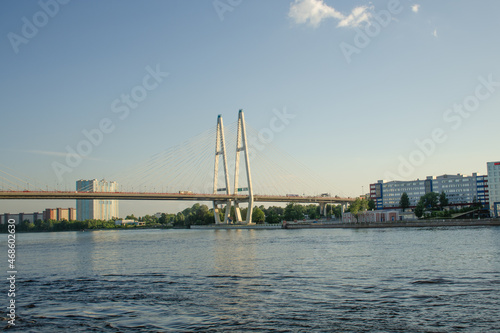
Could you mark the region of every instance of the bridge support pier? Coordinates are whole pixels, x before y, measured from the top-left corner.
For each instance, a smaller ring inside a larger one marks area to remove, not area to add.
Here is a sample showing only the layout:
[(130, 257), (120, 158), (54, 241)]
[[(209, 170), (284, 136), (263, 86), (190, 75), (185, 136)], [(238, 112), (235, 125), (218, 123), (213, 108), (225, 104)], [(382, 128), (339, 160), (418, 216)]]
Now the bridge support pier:
[[(249, 154), (247, 140), (246, 129), (243, 110), (239, 111), (238, 119), (237, 140), (236, 146), (235, 169), (234, 194), (238, 194), (240, 192), (248, 191), (248, 200), (243, 200), (248, 202), (248, 207), (246, 219), (246, 223), (248, 224), (252, 223), (253, 203), (254, 201), (250, 167)], [(238, 188), (239, 183), (240, 155), (241, 151), (244, 153), (245, 163), (245, 167), (247, 178), (247, 188)], [(243, 202), (243, 201), (235, 200), (235, 223), (242, 223), (241, 211), (238, 203)]]
[(319, 202), (320, 210), (320, 216), (326, 216), (326, 206), (327, 204), (323, 202), (321, 202), (320, 204)]
[[(227, 224), (229, 223), (231, 207), (231, 200), (230, 200), (222, 202), (218, 201), (214, 201), (214, 215), (215, 223), (218, 224)], [(221, 221), (220, 216), (221, 208), (219, 208), (219, 205), (224, 205), (225, 203), (225, 211), (223, 221)]]
[[(248, 192), (248, 198), (241, 200), (234, 200), (235, 213), (234, 222), (239, 223), (243, 223), (239, 204), (242, 202), (248, 202), (248, 207), (246, 219), (247, 224), (252, 223), (253, 203), (254, 203), (253, 190), (251, 176), (249, 155), (245, 123), (243, 110), (240, 110), (238, 117), (237, 142), (236, 145), (235, 170), (234, 194), (241, 192)], [(214, 173), (213, 194), (217, 194), (224, 191), (227, 195), (231, 194), (230, 190), (229, 179), (227, 164), (227, 157), (225, 145), (225, 141), (223, 123), (221, 114), (217, 120), (216, 143)], [(225, 201), (214, 201), (214, 218), (216, 224), (227, 224), (230, 220), (230, 214), (232, 203), (232, 199)], [(245, 167), (247, 182), (247, 188), (239, 188), (240, 156), (241, 151), (244, 153)], [(219, 172), (219, 161), (222, 156), (223, 162), (225, 187), (218, 188)], [(219, 205), (226, 203), (226, 211), (222, 222), (219, 215), (220, 211)]]
[[(215, 156), (214, 171), (213, 194), (218, 194), (218, 192), (224, 192), (230, 196), (229, 176), (228, 171), (224, 132), (222, 116), (218, 115), (217, 121), (216, 142)], [(224, 202), (216, 201), (213, 202), (215, 224), (227, 224), (229, 220), (229, 216), (231, 208), (231, 199)], [(220, 188), (218, 187), (219, 169), (219, 161), (222, 156), (223, 163), (225, 187)], [(226, 203), (226, 210), (223, 221), (220, 220), (220, 212), (219, 205)]]
[(345, 202), (343, 203), (341, 203), (341, 219), (343, 222), (343, 215), (347, 207), (347, 203)]

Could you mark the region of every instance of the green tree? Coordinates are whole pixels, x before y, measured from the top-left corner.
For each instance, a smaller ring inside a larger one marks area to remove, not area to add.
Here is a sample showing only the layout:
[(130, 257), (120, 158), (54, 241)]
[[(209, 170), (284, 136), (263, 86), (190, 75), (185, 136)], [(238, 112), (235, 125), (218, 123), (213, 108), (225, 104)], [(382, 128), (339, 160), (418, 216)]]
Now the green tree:
[(369, 199), (368, 204), (368, 209), (371, 210), (375, 210), (376, 207), (375, 202), (373, 199)]
[(368, 200), (364, 198), (356, 198), (356, 199), (350, 206), (350, 210), (349, 210), (351, 213), (356, 219), (357, 222), (360, 214), (368, 209)]
[(282, 207), (272, 206), (268, 208), (267, 209), (262, 206), (258, 208), (260, 208), (264, 213), (265, 215), (265, 222), (270, 223), (280, 223), (283, 218), (284, 214), (284, 210)]
[(445, 192), (443, 191), (442, 191), (439, 197), (439, 205), (441, 209), (449, 205), (449, 201), (447, 197)]
[(159, 223), (162, 224), (167, 224), (168, 222), (167, 218), (167, 214), (166, 213), (162, 213), (159, 219), (158, 220)]
[(268, 223), (272, 223), (272, 224), (276, 223), (280, 223), (281, 221), (281, 216), (274, 212), (269, 213), (271, 214), (266, 214), (265, 217), (265, 222)]
[(196, 210), (195, 215), (196, 220), (193, 222), (196, 224), (205, 224), (206, 220), (206, 216), (209, 215), (209, 209), (207, 205), (199, 205)]
[(337, 206), (333, 206), (332, 211), (332, 215), (335, 215), (336, 218), (341, 218), (342, 216), (342, 209), (341, 205), (335, 205)]
[(297, 204), (293, 203), (289, 203), (285, 208), (284, 213), (284, 219), (289, 221), (296, 220), (304, 219), (304, 206)]
[(420, 200), (417, 204), (415, 208), (414, 212), (418, 219), (422, 217), (424, 212), (424, 208), (425, 208), (422, 200)]
[(424, 209), (428, 209), (433, 210), (437, 209), (439, 200), (439, 196), (437, 193), (433, 192), (429, 192), (420, 198), (419, 202), (421, 201), (423, 205)]
[(132, 214), (125, 217), (127, 218), (124, 219), (131, 220), (136, 220), (137, 222), (138, 218), (133, 215), (135, 214)]
[(41, 226), (41, 230), (48, 231), (52, 231), (53, 229), (54, 221), (52, 220), (46, 220), (42, 222)]
[(203, 224), (213, 224), (215, 222), (214, 218), (214, 214), (213, 209), (209, 209), (208, 213), (205, 215), (204, 220), (205, 218), (205, 223)]
[(311, 204), (304, 207), (304, 214), (307, 214), (309, 219), (316, 219), (320, 218), (320, 211), (319, 213), (320, 208), (319, 206), (314, 204)]
[(399, 205), (403, 210), (404, 211), (408, 208), (410, 207), (410, 202), (408, 194), (405, 191), (401, 196), (401, 198), (399, 204)]
[(177, 213), (174, 220), (174, 224), (177, 226), (183, 226), (185, 221), (185, 217), (183, 213), (182, 212), (178, 212), (180, 213)]
[(425, 211), (428, 210), (436, 210), (438, 206), (439, 200), (439, 196), (437, 193), (433, 192), (429, 192), (422, 196), (421, 196), (419, 201), (415, 209), (415, 214), (418, 218), (422, 217)]
[(147, 226), (157, 225), (156, 224), (160, 223), (158, 218), (154, 216), (148, 214), (143, 217), (138, 220), (141, 221), (141, 220), (146, 223), (144, 224)]
[(42, 230), (42, 227), (43, 221), (39, 219), (34, 222), (35, 228), (37, 230)]
[(265, 215), (263, 211), (258, 207), (254, 207), (252, 215), (252, 218), (253, 222), (259, 223), (263, 223), (265, 220)]

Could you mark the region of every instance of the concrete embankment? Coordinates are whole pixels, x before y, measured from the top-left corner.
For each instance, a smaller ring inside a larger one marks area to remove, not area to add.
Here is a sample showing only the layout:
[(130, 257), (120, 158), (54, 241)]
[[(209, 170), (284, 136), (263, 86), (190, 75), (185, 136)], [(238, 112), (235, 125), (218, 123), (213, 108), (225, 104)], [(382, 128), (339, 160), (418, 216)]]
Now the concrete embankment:
[(410, 221), (382, 222), (360, 223), (319, 222), (315, 223), (287, 223), (285, 228), (288, 229), (321, 228), (382, 228), (405, 227), (431, 227), (454, 226), (500, 226), (500, 219), (490, 219), (458, 220), (452, 219), (454, 220), (426, 220)]
[[(500, 226), (500, 219), (473, 219), (450, 219), (448, 220), (428, 220), (408, 221), (382, 222), (360, 223), (349, 223), (320, 221), (316, 222), (312, 221), (308, 222), (286, 222), (284, 228), (287, 229), (327, 228), (384, 228), (407, 227), (435, 227), (458, 226)], [(242, 224), (213, 224), (209, 225), (191, 225), (190, 229), (209, 229), (213, 230), (218, 229), (279, 229), (283, 228), (281, 224), (252, 224), (248, 225)]]
[(192, 225), (191, 224), (190, 229), (241, 229), (281, 229), (283, 225), (279, 224), (251, 224), (247, 225), (243, 224), (211, 224), (209, 225)]

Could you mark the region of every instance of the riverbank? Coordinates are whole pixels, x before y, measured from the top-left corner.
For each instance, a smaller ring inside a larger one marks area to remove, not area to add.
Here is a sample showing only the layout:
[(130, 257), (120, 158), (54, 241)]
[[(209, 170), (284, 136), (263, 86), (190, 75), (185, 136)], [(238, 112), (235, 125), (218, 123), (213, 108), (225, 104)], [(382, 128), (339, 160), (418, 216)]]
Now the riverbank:
[(278, 224), (251, 224), (247, 225), (243, 224), (221, 224), (199, 225), (192, 225), (191, 224), (190, 229), (225, 229), (279, 229), (283, 228), (281, 223)]
[[(370, 228), (389, 228), (412, 227), (435, 227), (458, 226), (500, 226), (500, 219), (475, 219), (474, 220), (468, 219), (428, 220), (408, 221), (357, 223), (345, 223), (338, 221), (324, 221), (286, 222), (284, 226), (281, 223), (277, 224), (252, 224), (248, 225), (242, 224), (224, 224), (194, 225), (179, 227), (160, 227), (156, 226), (117, 228), (78, 229), (73, 230), (41, 230), (19, 231), (21, 233), (73, 232), (80, 232), (130, 230), (149, 230), (154, 229), (158, 230), (177, 229), (187, 229), (210, 230), (227, 229), (225, 230), (238, 229), (302, 229), (325, 228), (349, 228), (353, 229)], [(1, 233), (7, 233), (5, 230)]]
[(328, 222), (304, 223), (295, 223), (291, 222), (286, 224), (283, 228), (290, 229), (321, 228), (383, 228), (406, 227), (432, 227), (455, 226), (500, 226), (500, 219), (449, 219), (447, 220), (423, 220), (413, 221), (379, 222), (357, 223)]
[(215, 229), (299, 229), (322, 228), (352, 228), (356, 229), (363, 228), (388, 228), (411, 227), (434, 227), (457, 226), (500, 226), (500, 219), (459, 219), (449, 219), (447, 220), (427, 220), (409, 221), (358, 223), (344, 223), (337, 221), (317, 221), (295, 222), (285, 222), (284, 225), (280, 224), (252, 224), (248, 225), (242, 224), (227, 224), (191, 225), (189, 229), (217, 230)]

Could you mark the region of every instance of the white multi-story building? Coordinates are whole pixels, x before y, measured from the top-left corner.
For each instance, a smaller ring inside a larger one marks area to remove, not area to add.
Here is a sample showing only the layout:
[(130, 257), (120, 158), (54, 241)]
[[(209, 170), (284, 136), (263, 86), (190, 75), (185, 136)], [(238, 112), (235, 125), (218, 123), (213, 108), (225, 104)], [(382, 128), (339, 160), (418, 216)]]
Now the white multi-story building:
[(489, 192), (490, 212), (491, 216), (498, 217), (500, 216), (500, 162), (499, 161), (495, 162), (487, 162), (488, 182)]
[(407, 193), (410, 201), (410, 207), (416, 206), (421, 197), (427, 193), (434, 192), (439, 193), (444, 192), (448, 199), (450, 205), (469, 205), (477, 202), (487, 206), (489, 201), (488, 194), (488, 176), (479, 176), (475, 173), (471, 176), (465, 176), (460, 174), (454, 175), (443, 175), (435, 178), (428, 176), (425, 180), (399, 181), (395, 181), (385, 182), (380, 180), (376, 183), (370, 185), (370, 196), (374, 201), (377, 209), (390, 209), (399, 208), (399, 203), (403, 193)]
[(395, 181), (385, 182), (381, 180), (374, 184), (370, 184), (370, 196), (374, 201), (377, 209), (398, 208), (401, 197), (403, 193), (407, 193), (410, 201), (410, 206), (415, 206), (423, 195), (431, 191), (432, 191), (432, 177), (427, 177), (427, 180), (399, 181)]
[[(77, 220), (83, 221), (89, 219), (104, 220), (108, 220), (119, 216), (118, 200), (96, 200), (77, 200), (77, 205), (76, 209), (77, 215)], [(115, 182), (109, 182), (105, 180), (100, 180), (95, 179), (91, 180), (78, 180), (76, 183), (76, 190), (80, 192), (114, 192), (118, 191), (118, 184)]]
[(473, 173), (472, 176), (464, 176), (460, 174), (454, 175), (445, 175), (436, 177), (432, 182), (432, 191), (438, 193), (445, 192), (450, 205), (468, 205), (477, 202), (487, 206), (488, 200), (487, 192), (488, 186), (488, 176), (478, 176), (477, 173)]

